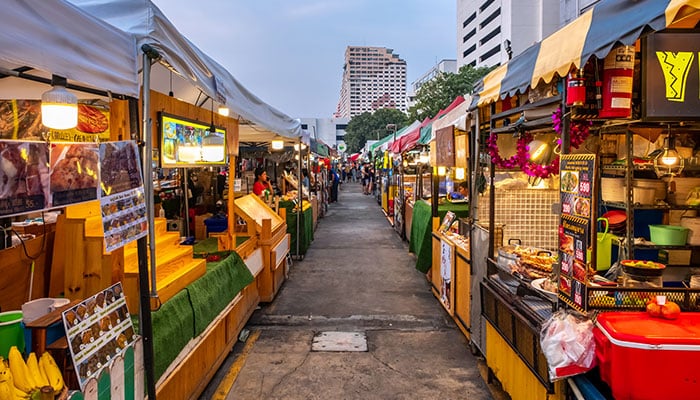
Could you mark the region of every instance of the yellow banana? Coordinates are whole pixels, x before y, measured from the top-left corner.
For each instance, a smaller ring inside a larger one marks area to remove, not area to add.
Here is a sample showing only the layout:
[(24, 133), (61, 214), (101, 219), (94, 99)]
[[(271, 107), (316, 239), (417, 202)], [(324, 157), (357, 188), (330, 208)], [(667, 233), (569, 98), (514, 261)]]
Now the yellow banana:
[(6, 381), (0, 381), (0, 400), (14, 400), (15, 396), (14, 397), (14, 392), (15, 388), (10, 386), (10, 384), (8, 380), (4, 380)]
[(62, 390), (64, 386), (64, 382), (61, 371), (54, 359), (49, 352), (44, 352), (41, 356), (39, 360), (39, 364), (40, 368), (42, 368), (50, 386), (54, 389), (54, 393), (58, 393)]
[(5, 382), (0, 382), (0, 400), (14, 400), (15, 398), (14, 392), (15, 388), (10, 386), (8, 381), (3, 381)]
[(35, 383), (21, 354), (16, 346), (11, 346), (9, 353), (9, 367), (12, 373), (14, 382), (14, 386), (29, 395), (33, 390), (37, 388), (37, 384)]
[(30, 375), (36, 385), (36, 387), (40, 388), (44, 386), (48, 386), (49, 384), (48, 380), (44, 374), (39, 367), (37, 358), (35, 353), (31, 352), (28, 357), (26, 363)]
[(10, 389), (14, 390), (13, 391), (14, 399), (17, 400), (23, 400), (30, 399), (31, 395), (15, 387)]

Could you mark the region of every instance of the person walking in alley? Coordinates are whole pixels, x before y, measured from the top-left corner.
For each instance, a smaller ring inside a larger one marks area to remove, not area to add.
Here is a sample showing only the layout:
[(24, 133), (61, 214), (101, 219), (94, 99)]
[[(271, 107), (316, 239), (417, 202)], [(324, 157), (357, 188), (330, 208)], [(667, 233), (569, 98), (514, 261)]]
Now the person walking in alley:
[(335, 168), (333, 168), (329, 177), (330, 179), (331, 186), (330, 203), (337, 202), (338, 200), (338, 190), (340, 181), (340, 177), (337, 172)]

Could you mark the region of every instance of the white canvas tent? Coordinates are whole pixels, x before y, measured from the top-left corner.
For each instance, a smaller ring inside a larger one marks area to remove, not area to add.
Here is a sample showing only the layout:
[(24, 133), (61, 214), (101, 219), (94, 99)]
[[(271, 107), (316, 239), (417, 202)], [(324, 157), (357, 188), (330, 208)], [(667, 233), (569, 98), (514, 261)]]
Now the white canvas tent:
[[(4, 99), (39, 99), (48, 88), (52, 74), (67, 78), (70, 84), (76, 84), (93, 89), (137, 98), (139, 94), (138, 69), (138, 54), (133, 37), (62, 0), (48, 2), (39, 0), (5, 0), (3, 4), (3, 25), (0, 31), (0, 82), (2, 89), (0, 96)], [(28, 79), (19, 79), (17, 75), (25, 75)]]
[(462, 131), (467, 131), (469, 127), (467, 125), (467, 114), (470, 104), (470, 100), (468, 99), (458, 105), (443, 116), (432, 123), (431, 130), (431, 141), (435, 140), (436, 133), (439, 129), (450, 126), (453, 126)]
[(150, 85), (151, 89), (164, 93), (173, 92), (175, 97), (192, 104), (201, 106), (208, 97), (230, 109), (235, 117), (240, 117), (239, 142), (267, 142), (277, 138), (297, 140), (301, 134), (301, 125), (299, 120), (293, 119), (259, 99), (232, 76), (228, 71), (198, 48), (179, 32), (158, 7), (149, 0), (68, 0), (85, 11), (134, 36), (137, 41), (138, 48), (147, 45), (156, 50), (160, 56), (159, 62), (152, 67)]

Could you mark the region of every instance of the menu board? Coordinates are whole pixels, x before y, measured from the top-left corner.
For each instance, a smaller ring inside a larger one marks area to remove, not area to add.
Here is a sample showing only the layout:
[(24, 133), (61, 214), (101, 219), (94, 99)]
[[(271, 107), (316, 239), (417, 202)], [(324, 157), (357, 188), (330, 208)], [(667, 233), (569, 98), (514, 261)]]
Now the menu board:
[(594, 218), (594, 194), (595, 154), (576, 154), (574, 155), (562, 155), (560, 165), (560, 194), (562, 211), (559, 229), (559, 257), (561, 264), (558, 288), (559, 298), (580, 311), (585, 309), (586, 292), (590, 259), (590, 250), (593, 246), (591, 239), (591, 229)]
[(100, 200), (106, 251), (112, 251), (144, 236), (148, 233), (148, 223), (146, 209), (145, 194), (142, 181), (137, 145), (132, 141), (101, 143), (99, 151), (101, 163), (101, 196)]
[(0, 140), (0, 216), (6, 216), (44, 209), (48, 207), (49, 191), (49, 145), (42, 142), (25, 142)]
[(99, 146), (94, 143), (59, 143), (51, 145), (51, 161), (50, 184), (51, 206), (61, 206), (94, 200), (98, 198), (99, 176)]
[(62, 313), (63, 321), (71, 355), (80, 387), (83, 389), (88, 378), (99, 376), (100, 371), (105, 368), (114, 357), (135, 341), (136, 337), (126, 302), (121, 283), (118, 283), (88, 298)]

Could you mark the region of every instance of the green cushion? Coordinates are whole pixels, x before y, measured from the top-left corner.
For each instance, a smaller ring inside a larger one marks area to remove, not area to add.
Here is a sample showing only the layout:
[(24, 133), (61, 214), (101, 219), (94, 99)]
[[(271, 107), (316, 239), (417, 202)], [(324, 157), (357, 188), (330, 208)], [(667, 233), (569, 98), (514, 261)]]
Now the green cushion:
[(207, 271), (205, 275), (186, 287), (194, 313), (194, 335), (196, 336), (202, 333), (211, 322), (235, 297), (242, 289), (253, 281), (253, 277), (243, 261), (237, 253), (231, 253), (231, 255), (221, 262), (207, 264)]
[(156, 380), (160, 377), (185, 346), (194, 336), (194, 316), (187, 291), (182, 290), (161, 306), (160, 309), (152, 312), (154, 357), (155, 364), (154, 368)]

